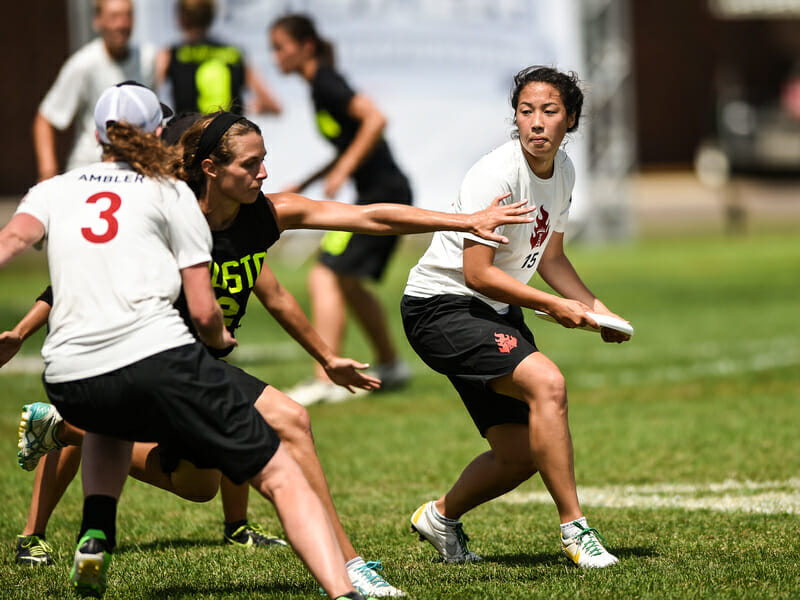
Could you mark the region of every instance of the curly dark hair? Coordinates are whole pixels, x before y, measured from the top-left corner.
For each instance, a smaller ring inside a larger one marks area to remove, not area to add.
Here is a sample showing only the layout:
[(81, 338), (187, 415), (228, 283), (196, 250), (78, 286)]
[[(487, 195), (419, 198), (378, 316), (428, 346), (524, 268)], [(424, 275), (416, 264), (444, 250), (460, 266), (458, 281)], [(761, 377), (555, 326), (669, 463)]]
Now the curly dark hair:
[(107, 134), (110, 144), (102, 144), (104, 159), (111, 158), (127, 162), (133, 170), (145, 176), (159, 178), (177, 177), (176, 162), (178, 155), (177, 149), (166, 146), (156, 133), (147, 133), (125, 122), (116, 122), (107, 126)]
[[(539, 65), (534, 65), (521, 70), (514, 77), (514, 84), (511, 92), (510, 103), (516, 114), (520, 93), (527, 85), (533, 82), (548, 83), (558, 90), (565, 107), (568, 116), (574, 117), (574, 124), (566, 130), (573, 133), (578, 128), (584, 97), (577, 74), (572, 71), (565, 73), (553, 68)], [(515, 129), (514, 137), (518, 136), (519, 132), (516, 128), (516, 116), (514, 122)]]

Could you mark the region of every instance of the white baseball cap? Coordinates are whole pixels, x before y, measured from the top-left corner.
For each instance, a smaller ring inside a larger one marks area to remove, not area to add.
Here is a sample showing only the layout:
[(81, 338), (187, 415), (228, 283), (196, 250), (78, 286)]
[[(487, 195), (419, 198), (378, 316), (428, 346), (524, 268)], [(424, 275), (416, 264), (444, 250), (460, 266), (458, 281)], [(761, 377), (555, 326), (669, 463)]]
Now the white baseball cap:
[(102, 143), (110, 144), (107, 134), (107, 125), (114, 122), (123, 122), (149, 133), (154, 132), (162, 122), (172, 116), (173, 112), (169, 107), (160, 103), (154, 92), (145, 86), (134, 81), (125, 81), (105, 90), (97, 102), (94, 111), (94, 118), (99, 137)]

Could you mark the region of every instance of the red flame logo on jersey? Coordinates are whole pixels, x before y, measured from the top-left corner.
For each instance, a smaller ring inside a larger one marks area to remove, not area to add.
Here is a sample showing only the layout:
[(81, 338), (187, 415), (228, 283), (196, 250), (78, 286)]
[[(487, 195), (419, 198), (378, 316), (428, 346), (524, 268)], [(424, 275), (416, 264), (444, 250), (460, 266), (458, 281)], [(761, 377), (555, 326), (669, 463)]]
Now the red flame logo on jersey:
[(530, 239), (531, 249), (541, 245), (547, 237), (549, 230), (549, 213), (542, 207), (540, 210), (541, 215), (537, 217), (534, 223), (534, 232), (531, 236)]

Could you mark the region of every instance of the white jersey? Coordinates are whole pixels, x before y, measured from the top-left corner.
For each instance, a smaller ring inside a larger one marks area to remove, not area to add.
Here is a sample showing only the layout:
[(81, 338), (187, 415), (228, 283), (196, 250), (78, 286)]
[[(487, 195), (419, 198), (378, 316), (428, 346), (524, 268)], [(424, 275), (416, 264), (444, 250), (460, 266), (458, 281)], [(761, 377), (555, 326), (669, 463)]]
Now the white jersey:
[(42, 350), (45, 366), (45, 379), (52, 383), (81, 379), (113, 371), (159, 352), (196, 341), (173, 305), (179, 294), (181, 285), (180, 269), (210, 261), (212, 240), (209, 228), (194, 195), (185, 183), (174, 180), (157, 180), (137, 174), (125, 163), (103, 162), (80, 168), (42, 182), (29, 190), (16, 212), (32, 215), (44, 225), (48, 239), (47, 252), (54, 301), (49, 320), (49, 331)]
[(434, 234), (431, 244), (416, 266), (411, 270), (405, 290), (406, 295), (423, 298), (445, 294), (476, 296), (501, 313), (508, 311), (508, 304), (489, 298), (465, 285), (463, 270), (463, 246), (465, 238), (497, 248), (493, 264), (526, 285), (535, 272), (545, 248), (553, 232), (564, 232), (567, 221), (575, 175), (571, 159), (560, 149), (554, 158), (554, 173), (549, 179), (541, 179), (534, 174), (526, 160), (518, 140), (512, 140), (494, 150), (479, 160), (465, 175), (453, 212), (470, 213), (487, 208), (497, 196), (510, 192), (511, 196), (504, 200), (503, 205), (527, 199), (530, 205), (535, 205), (534, 222), (500, 227), (495, 232), (504, 234), (509, 240), (508, 245), (491, 242), (470, 234), (455, 232), (438, 232)]
[(101, 159), (101, 149), (95, 137), (95, 126), (93, 115), (95, 105), (100, 96), (107, 88), (126, 80), (134, 80), (153, 89), (155, 81), (155, 48), (151, 46), (131, 47), (128, 55), (123, 61), (116, 61), (109, 55), (102, 38), (96, 38), (75, 52), (63, 65), (57, 78), (40, 105), (39, 111), (56, 129), (63, 130), (74, 123), (74, 143), (66, 166), (67, 170), (96, 162)]

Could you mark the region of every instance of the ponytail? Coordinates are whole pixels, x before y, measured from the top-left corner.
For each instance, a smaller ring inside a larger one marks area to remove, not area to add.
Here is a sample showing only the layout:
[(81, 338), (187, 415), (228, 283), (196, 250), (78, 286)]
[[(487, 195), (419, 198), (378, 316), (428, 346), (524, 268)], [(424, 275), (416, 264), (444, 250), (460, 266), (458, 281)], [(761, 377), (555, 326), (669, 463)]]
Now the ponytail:
[(106, 132), (110, 144), (103, 144), (103, 160), (111, 158), (128, 163), (134, 171), (144, 176), (158, 178), (177, 177), (176, 165), (177, 149), (166, 146), (156, 133), (147, 133), (124, 122), (115, 122), (108, 125)]

